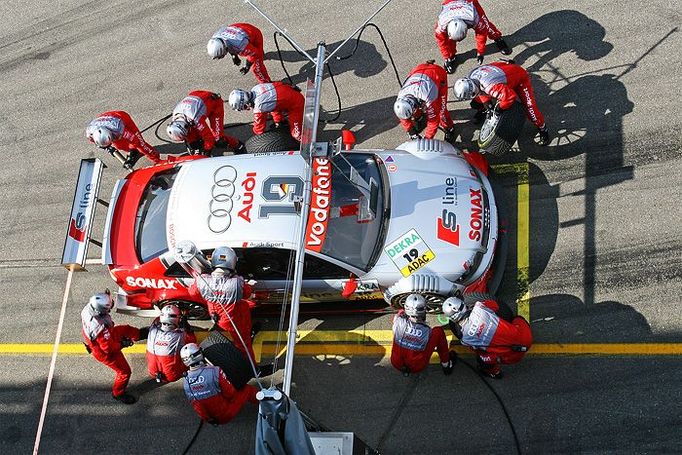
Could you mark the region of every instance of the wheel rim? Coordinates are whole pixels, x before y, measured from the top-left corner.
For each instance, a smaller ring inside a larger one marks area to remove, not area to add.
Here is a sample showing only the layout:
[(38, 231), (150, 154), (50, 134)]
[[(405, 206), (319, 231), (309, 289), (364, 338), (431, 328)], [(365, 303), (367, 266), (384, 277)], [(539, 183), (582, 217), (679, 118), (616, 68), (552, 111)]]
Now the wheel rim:
[(204, 306), (200, 304), (195, 302), (183, 301), (167, 301), (161, 303), (160, 308), (162, 308), (170, 304), (174, 304), (178, 306), (181, 311), (186, 314), (188, 320), (204, 320), (208, 319), (208, 310)]
[[(439, 294), (427, 293), (419, 293), (426, 299), (427, 313), (432, 314), (438, 314), (442, 313), (442, 304), (447, 297)], [(395, 297), (394, 298), (391, 303), (396, 309), (400, 309), (404, 308), (404, 303), (407, 298), (412, 293), (404, 293), (406, 294), (401, 294)]]

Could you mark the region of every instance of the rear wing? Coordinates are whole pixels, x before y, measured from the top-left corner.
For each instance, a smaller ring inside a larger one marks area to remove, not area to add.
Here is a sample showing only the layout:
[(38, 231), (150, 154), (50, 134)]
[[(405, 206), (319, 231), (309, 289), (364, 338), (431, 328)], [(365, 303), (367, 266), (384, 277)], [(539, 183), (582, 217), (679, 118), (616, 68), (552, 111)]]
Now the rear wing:
[(65, 241), (61, 263), (68, 269), (78, 271), (85, 269), (89, 244), (93, 243), (101, 247), (101, 243), (91, 238), (92, 228), (97, 202), (107, 206), (106, 202), (98, 199), (103, 169), (107, 166), (98, 158), (81, 159), (78, 178), (67, 228)]

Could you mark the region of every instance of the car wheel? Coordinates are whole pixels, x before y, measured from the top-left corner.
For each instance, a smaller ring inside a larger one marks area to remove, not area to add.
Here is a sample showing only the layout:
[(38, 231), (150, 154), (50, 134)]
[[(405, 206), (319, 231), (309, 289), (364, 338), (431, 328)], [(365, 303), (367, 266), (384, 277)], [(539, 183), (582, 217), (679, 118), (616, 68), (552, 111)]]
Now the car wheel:
[[(442, 312), (442, 303), (447, 297), (439, 294), (431, 293), (419, 293), (425, 298), (427, 306), (427, 312), (435, 314)], [(395, 309), (399, 310), (404, 308), (404, 303), (408, 296), (413, 293), (402, 293), (394, 296), (391, 300), (391, 304)]]
[(299, 142), (294, 139), (290, 134), (288, 128), (277, 128), (258, 135), (254, 135), (246, 141), (245, 146), (248, 153), (267, 152), (277, 152), (295, 150), (299, 150), (300, 146)]
[(190, 301), (178, 300), (171, 300), (165, 301), (159, 303), (159, 308), (163, 308), (165, 306), (169, 304), (173, 304), (177, 305), (182, 312), (187, 315), (187, 320), (208, 320), (209, 318), (207, 307), (199, 303)]
[(498, 303), (499, 309), (497, 313), (500, 318), (506, 321), (510, 322), (514, 318), (514, 314), (510, 307), (504, 302), (495, 298), (496, 297), (488, 293), (478, 292), (472, 292), (464, 295), (464, 301), (466, 305), (472, 305), (479, 301), (493, 300)]
[(526, 116), (524, 109), (520, 102), (515, 102), (510, 109), (505, 110), (498, 114), (489, 115), (482, 126), (479, 135), (478, 144), (480, 152), (489, 154), (495, 156), (500, 156), (508, 152), (517, 140), (523, 127)]
[(225, 374), (230, 382), (235, 388), (240, 389), (244, 387), (253, 376), (253, 371), (250, 363), (242, 351), (237, 348), (232, 341), (219, 331), (211, 331), (206, 339), (200, 344), (206, 359), (210, 361), (213, 365), (219, 366)]

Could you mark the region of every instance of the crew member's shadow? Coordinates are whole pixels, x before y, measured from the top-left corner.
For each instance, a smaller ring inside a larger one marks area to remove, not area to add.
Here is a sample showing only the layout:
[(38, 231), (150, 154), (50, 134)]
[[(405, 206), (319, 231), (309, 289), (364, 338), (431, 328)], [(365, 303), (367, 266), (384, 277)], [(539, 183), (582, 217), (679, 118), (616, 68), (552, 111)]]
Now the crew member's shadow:
[[(326, 125), (320, 137), (325, 140), (334, 140), (339, 137), (343, 129), (352, 130), (356, 138), (358, 145), (382, 133), (392, 129), (398, 125), (398, 121), (393, 112), (393, 104), (395, 100), (395, 96), (388, 97), (353, 106), (341, 110), (338, 119), (332, 120), (338, 114), (338, 110), (323, 110), (320, 117)], [(395, 147), (400, 144), (403, 140), (407, 140), (407, 136), (400, 136), (395, 144), (384, 144), (385, 148)]]

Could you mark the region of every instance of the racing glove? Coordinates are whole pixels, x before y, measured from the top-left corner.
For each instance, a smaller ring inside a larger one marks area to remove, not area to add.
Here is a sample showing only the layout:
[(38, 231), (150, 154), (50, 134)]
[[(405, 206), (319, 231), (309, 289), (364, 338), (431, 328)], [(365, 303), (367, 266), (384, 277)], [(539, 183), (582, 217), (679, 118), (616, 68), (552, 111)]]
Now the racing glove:
[(240, 66), (241, 64), (241, 59), (235, 54), (231, 54), (231, 57), (234, 65), (236, 66)]
[(129, 347), (134, 345), (134, 341), (132, 339), (125, 337), (121, 339), (121, 344), (122, 348), (124, 348)]
[(484, 59), (484, 55), (482, 54), (478, 54), (476, 59), (478, 64), (481, 65), (483, 64)]
[(455, 127), (453, 126), (445, 131), (445, 138), (444, 136), (445, 141), (451, 144), (454, 144), (456, 137)]
[(545, 146), (549, 144), (550, 142), (550, 136), (546, 126), (547, 125), (543, 125), (543, 127), (539, 128), (539, 133), (540, 139), (539, 141), (540, 145)]
[(420, 139), (421, 139), (421, 135), (420, 135), (417, 130), (414, 126), (410, 128), (407, 133), (411, 140)]
[(251, 63), (247, 61), (244, 66), (239, 69), (239, 71), (242, 75), (246, 75), (249, 71), (251, 67), (252, 64)]
[(148, 337), (149, 331), (149, 327), (143, 327), (139, 329), (139, 340), (146, 340)]
[(444, 61), (444, 67), (446, 71), (448, 74), (452, 74), (455, 72), (458, 65), (454, 56)]
[(513, 52), (512, 51), (511, 49), (503, 38), (500, 38), (494, 41), (499, 51), (504, 55), (509, 55)]

